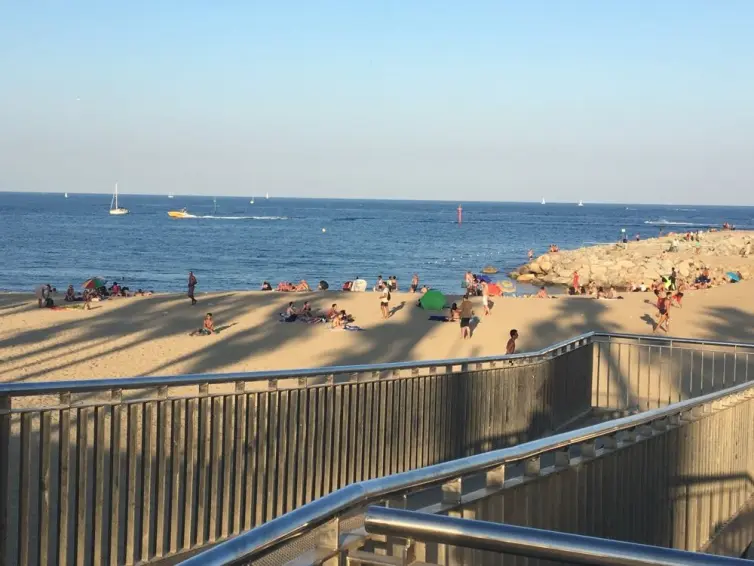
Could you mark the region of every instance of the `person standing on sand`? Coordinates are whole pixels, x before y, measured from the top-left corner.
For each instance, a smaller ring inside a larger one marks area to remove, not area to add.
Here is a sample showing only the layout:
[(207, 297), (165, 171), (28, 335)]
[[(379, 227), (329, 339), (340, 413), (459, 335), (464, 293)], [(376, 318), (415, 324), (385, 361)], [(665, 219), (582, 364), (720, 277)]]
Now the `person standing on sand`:
[(515, 354), (516, 345), (516, 341), (518, 337), (518, 333), (516, 329), (512, 329), (510, 332), (510, 337), (507, 343), (506, 348), (506, 355), (510, 355)]
[(580, 294), (580, 277), (578, 271), (574, 271), (573, 273), (572, 286), (576, 295)]
[(471, 337), (471, 319), (473, 316), (473, 306), (469, 298), (469, 293), (465, 294), (462, 302), (460, 306), (460, 323), (462, 339), (466, 339)]
[(419, 278), (418, 274), (415, 273), (412, 278), (410, 287), (409, 289), (411, 293), (416, 293), (419, 287)]
[(380, 295), (380, 307), (383, 319), (388, 319), (390, 315), (389, 310), (389, 302), (391, 298), (391, 292), (389, 286), (385, 286)]
[(489, 290), (487, 281), (482, 281), (481, 285), (482, 297), (482, 302), (484, 311), (484, 315), (486, 316), (490, 315), (489, 300)]
[(191, 306), (197, 304), (197, 301), (194, 296), (195, 288), (198, 282), (192, 271), (190, 270), (188, 280), (188, 296), (191, 300)]

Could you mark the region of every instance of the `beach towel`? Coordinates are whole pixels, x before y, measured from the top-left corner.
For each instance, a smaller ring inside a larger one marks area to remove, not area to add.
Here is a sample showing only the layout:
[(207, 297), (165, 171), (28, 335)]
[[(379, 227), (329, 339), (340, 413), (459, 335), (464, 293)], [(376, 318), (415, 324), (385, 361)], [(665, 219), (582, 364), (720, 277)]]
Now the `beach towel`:
[(439, 315), (432, 315), (430, 316), (429, 316), (428, 320), (433, 321), (437, 321), (446, 322), (448, 321), (447, 317)]
[(350, 324), (348, 324), (341, 328), (330, 328), (331, 331), (338, 331), (342, 330), (347, 331), (353, 331), (357, 332), (364, 331), (364, 329), (358, 326)]

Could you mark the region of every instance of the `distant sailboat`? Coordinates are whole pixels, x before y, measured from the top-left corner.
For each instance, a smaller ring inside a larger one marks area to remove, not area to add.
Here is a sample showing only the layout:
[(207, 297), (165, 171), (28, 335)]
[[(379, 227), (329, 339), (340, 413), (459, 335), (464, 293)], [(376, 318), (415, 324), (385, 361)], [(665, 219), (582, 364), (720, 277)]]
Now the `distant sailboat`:
[(546, 203), (546, 202), (545, 198), (542, 198), (541, 203), (543, 205), (547, 204)]
[(253, 196), (249, 202), (251, 203), (249, 204), (254, 204), (254, 198)]
[(269, 193), (266, 193), (265, 199), (269, 199)]
[(584, 205), (582, 200), (580, 200), (578, 204), (579, 207), (583, 207)]
[(68, 194), (66, 191), (64, 194), (64, 198), (68, 199), (66, 198), (68, 198)]
[(216, 215), (217, 211), (217, 202), (216, 197), (213, 197), (213, 216)]
[(171, 199), (175, 198), (174, 197), (174, 195), (172, 192), (168, 194), (168, 198)]
[(125, 215), (129, 213), (129, 210), (125, 208), (119, 207), (118, 202), (118, 185), (116, 182), (113, 197), (111, 202), (110, 215)]

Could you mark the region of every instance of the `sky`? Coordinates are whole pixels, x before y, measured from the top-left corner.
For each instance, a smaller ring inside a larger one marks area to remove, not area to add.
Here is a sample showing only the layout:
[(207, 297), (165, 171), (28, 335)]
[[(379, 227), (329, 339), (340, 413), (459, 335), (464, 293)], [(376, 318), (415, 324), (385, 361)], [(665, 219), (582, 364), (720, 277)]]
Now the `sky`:
[(108, 192), (117, 180), (122, 193), (159, 194), (252, 195), (506, 201), (523, 200), (720, 204), (754, 204), (754, 3), (750, 0), (533, 0), (528, 2), (424, 0), (287, 0), (41, 2), (0, 2), (0, 190)]

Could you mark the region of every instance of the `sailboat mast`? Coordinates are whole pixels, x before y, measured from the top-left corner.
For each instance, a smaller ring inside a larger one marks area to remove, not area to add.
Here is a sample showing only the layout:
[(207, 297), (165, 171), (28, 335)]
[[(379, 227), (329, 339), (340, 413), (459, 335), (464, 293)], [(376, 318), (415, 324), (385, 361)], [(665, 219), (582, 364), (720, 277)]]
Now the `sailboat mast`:
[(115, 208), (117, 209), (119, 208), (118, 203), (118, 184), (116, 181), (115, 188)]

